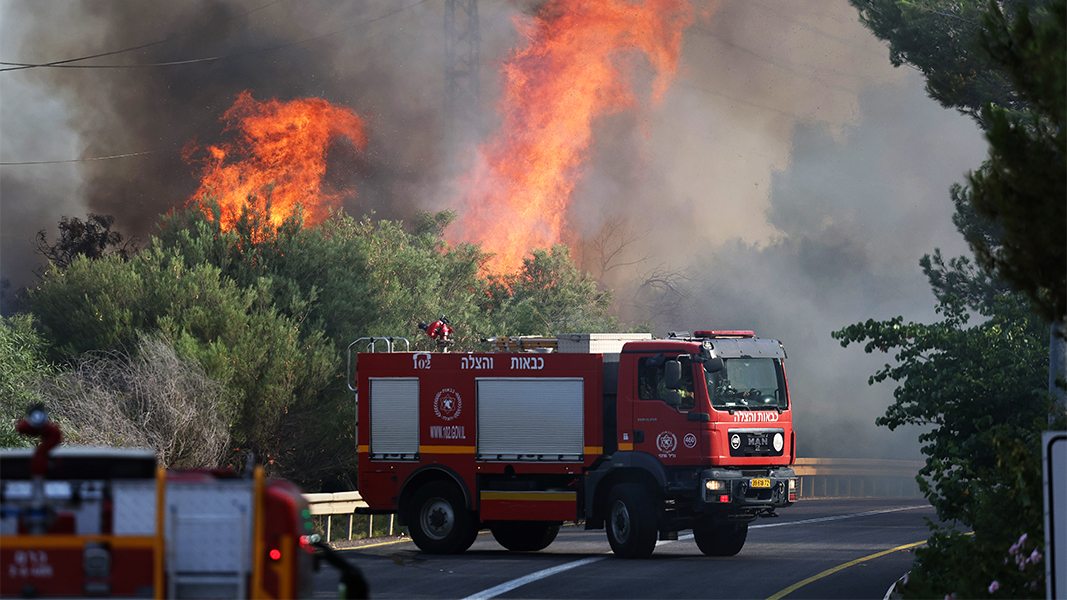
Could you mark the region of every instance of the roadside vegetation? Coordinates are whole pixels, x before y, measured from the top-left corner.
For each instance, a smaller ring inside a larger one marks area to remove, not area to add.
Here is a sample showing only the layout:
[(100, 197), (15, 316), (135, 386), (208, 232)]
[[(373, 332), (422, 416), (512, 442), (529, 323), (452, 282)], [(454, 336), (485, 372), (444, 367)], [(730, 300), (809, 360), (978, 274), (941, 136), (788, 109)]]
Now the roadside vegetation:
[(1062, 375), (1049, 386), (1050, 346), (1062, 345), (1067, 304), (1067, 186), (1065, 131), (1067, 95), (1067, 6), (1063, 0), (1030, 2), (851, 0), (867, 28), (889, 44), (892, 64), (912, 66), (924, 74), (931, 98), (974, 118), (989, 142), (989, 158), (950, 192), (956, 208), (954, 221), (975, 255), (946, 260), (937, 249), (920, 261), (933, 290), (942, 320), (932, 324), (905, 323), (902, 317), (854, 324), (833, 333), (843, 346), (862, 343), (866, 352), (892, 353), (894, 361), (870, 377), (871, 385), (890, 380), (896, 383), (895, 401), (876, 423), (891, 428), (913, 423), (927, 428), (920, 438), (927, 461), (919, 476), (921, 488), (947, 526), (932, 524), (928, 546), (916, 550), (916, 562), (903, 587), (905, 598), (1045, 598), (1041, 432), (1065, 427)]

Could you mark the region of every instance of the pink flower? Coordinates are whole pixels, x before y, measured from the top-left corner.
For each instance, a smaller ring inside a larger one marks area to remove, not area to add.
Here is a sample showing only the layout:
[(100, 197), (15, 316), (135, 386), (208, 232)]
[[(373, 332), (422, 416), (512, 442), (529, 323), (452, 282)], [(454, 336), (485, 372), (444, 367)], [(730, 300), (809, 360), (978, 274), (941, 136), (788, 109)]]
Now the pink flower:
[(1025, 544), (1028, 537), (1028, 533), (1023, 533), (1017, 542), (1020, 547), (1024, 545)]
[(994, 580), (989, 586), (987, 591), (991, 594), (995, 593), (996, 591), (1000, 589), (1000, 585), (998, 581)]
[(957, 599), (957, 595), (956, 593), (952, 593), (947, 595), (944, 597), (944, 600), (955, 600)]
[(1031, 582), (1029, 587), (1031, 592), (1036, 592), (1038, 588), (1038, 582), (1036, 581), (1032, 581), (1034, 582)]
[(1041, 561), (1042, 555), (1036, 548), (1031, 554), (1027, 560), (1032, 564), (1036, 564)]

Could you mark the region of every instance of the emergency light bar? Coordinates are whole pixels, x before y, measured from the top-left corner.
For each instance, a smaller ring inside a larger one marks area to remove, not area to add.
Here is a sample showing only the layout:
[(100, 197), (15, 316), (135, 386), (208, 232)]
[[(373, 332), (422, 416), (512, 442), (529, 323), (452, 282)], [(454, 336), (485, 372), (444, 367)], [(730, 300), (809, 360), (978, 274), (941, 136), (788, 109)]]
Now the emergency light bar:
[(694, 338), (755, 338), (755, 335), (753, 331), (734, 330), (701, 330), (694, 333)]

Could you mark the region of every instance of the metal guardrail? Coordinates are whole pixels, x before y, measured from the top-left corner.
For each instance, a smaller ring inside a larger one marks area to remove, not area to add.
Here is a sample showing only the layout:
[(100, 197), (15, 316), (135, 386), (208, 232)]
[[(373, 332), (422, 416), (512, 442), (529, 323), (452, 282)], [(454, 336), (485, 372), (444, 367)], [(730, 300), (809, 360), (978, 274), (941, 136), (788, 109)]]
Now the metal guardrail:
[[(347, 515), (347, 540), (352, 539), (355, 510), (359, 508), (368, 508), (367, 503), (363, 501), (358, 490), (349, 492), (304, 494), (304, 498), (308, 501), (312, 516), (326, 516), (325, 532), (327, 541), (332, 539), (332, 517)], [(374, 521), (374, 515), (367, 515), (367, 537), (373, 537)], [(395, 515), (389, 515), (388, 535), (393, 535), (395, 520)]]
[[(920, 497), (920, 492), (915, 477), (925, 463), (921, 461), (913, 461), (874, 459), (848, 459), (798, 458), (793, 467), (799, 479), (798, 498), (803, 499), (842, 497)], [(304, 494), (313, 516), (326, 516), (326, 540), (332, 539), (332, 518), (336, 516), (347, 516), (347, 539), (352, 539), (355, 508), (368, 508), (358, 491), (349, 492)], [(367, 537), (373, 537), (374, 515), (367, 515)], [(396, 515), (389, 515), (388, 535), (393, 535)]]
[(798, 458), (793, 467), (799, 478), (798, 497), (802, 499), (840, 497), (920, 497), (921, 493), (915, 478), (921, 468), (926, 464), (922, 461), (890, 460), (886, 459)]

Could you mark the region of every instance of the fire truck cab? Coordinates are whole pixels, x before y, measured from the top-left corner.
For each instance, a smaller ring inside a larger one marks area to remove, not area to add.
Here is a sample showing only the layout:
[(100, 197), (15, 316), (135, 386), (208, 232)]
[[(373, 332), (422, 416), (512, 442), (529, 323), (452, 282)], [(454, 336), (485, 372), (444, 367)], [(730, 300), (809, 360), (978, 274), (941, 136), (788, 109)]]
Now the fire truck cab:
[(676, 539), (679, 530), (692, 529), (699, 548), (708, 555), (734, 555), (744, 546), (749, 522), (795, 502), (795, 441), (784, 367), (785, 351), (779, 341), (756, 338), (752, 332), (701, 331), (653, 339), (647, 334), (571, 334), (545, 338), (491, 338), (494, 351), (474, 353), (394, 352), (401, 338), (362, 338), (349, 345), (349, 384), (357, 395), (357, 445), (359, 453), (359, 489), (370, 513), (397, 513), (421, 549), (434, 553), (462, 552), (471, 545), (480, 527), (486, 526), (504, 547), (519, 551), (540, 550), (552, 542), (563, 522), (584, 522), (586, 529), (605, 528), (612, 550), (621, 557), (648, 557), (658, 539)]

